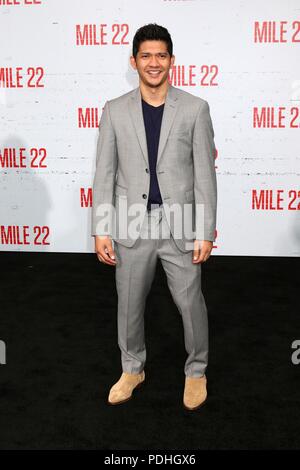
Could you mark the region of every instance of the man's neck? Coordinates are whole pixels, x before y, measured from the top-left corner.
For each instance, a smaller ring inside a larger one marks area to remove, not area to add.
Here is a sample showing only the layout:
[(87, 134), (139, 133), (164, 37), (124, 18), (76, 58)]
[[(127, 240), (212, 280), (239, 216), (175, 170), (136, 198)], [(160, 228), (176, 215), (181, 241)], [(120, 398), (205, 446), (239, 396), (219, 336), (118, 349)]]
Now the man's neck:
[(169, 88), (169, 84), (167, 80), (159, 87), (157, 88), (148, 87), (142, 82), (140, 82), (140, 90), (143, 100), (150, 104), (154, 106), (159, 106), (164, 103), (165, 103), (166, 98)]

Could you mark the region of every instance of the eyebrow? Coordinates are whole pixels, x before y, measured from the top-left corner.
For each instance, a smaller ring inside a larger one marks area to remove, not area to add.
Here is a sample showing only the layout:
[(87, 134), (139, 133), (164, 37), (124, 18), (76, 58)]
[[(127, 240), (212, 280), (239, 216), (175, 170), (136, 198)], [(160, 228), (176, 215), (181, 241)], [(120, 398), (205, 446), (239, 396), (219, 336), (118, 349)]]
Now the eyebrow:
[[(168, 51), (163, 51), (165, 52), (159, 52), (155, 54), (168, 54)], [(150, 54), (150, 52), (140, 52), (140, 54)]]

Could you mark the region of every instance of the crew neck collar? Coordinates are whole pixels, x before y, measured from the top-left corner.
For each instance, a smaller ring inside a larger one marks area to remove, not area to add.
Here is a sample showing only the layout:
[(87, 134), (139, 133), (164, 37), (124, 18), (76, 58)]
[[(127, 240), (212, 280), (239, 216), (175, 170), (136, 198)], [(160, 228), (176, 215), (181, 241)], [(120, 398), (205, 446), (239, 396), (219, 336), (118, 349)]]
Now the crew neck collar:
[(163, 106), (164, 106), (165, 103), (162, 103), (162, 104), (158, 106), (154, 106), (147, 102), (142, 98), (142, 101), (147, 105), (153, 108), (157, 109)]

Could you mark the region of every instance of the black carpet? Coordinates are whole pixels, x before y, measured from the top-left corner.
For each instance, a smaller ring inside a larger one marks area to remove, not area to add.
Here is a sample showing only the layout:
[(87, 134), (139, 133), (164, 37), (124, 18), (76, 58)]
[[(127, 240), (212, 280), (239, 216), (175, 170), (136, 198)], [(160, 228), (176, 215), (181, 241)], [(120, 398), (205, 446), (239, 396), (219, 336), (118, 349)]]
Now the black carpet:
[(182, 405), (185, 353), (181, 318), (168, 290), (164, 271), (158, 261), (156, 277), (147, 301), (145, 316), (147, 353), (146, 384), (127, 403), (113, 407), (106, 404), (108, 391), (121, 375), (120, 352), (117, 343), (117, 300), (113, 267), (102, 265), (93, 254), (24, 253), (2, 252), (0, 256), (1, 266), (1, 312), (0, 339), (6, 342), (6, 365), (0, 365), (0, 381), (1, 449), (295, 449), (300, 447), (300, 365), (294, 365), (291, 360), (293, 340), (300, 339), (299, 302), (299, 258), (212, 256), (202, 267), (202, 284), (209, 315), (210, 345), (209, 366), (207, 370), (208, 386), (208, 402), (195, 413), (184, 410)]

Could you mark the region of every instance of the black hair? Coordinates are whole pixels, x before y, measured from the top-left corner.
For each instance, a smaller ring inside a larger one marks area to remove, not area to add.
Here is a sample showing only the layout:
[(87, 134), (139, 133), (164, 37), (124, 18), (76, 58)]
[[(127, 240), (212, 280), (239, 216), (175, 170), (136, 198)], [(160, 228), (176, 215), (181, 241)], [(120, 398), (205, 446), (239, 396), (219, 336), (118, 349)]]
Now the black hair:
[(137, 30), (133, 39), (132, 55), (133, 55), (135, 59), (139, 50), (139, 47), (142, 42), (149, 40), (158, 40), (166, 42), (169, 55), (172, 56), (173, 54), (173, 45), (171, 37), (168, 31), (165, 27), (158, 25), (155, 23), (151, 23), (141, 27)]

